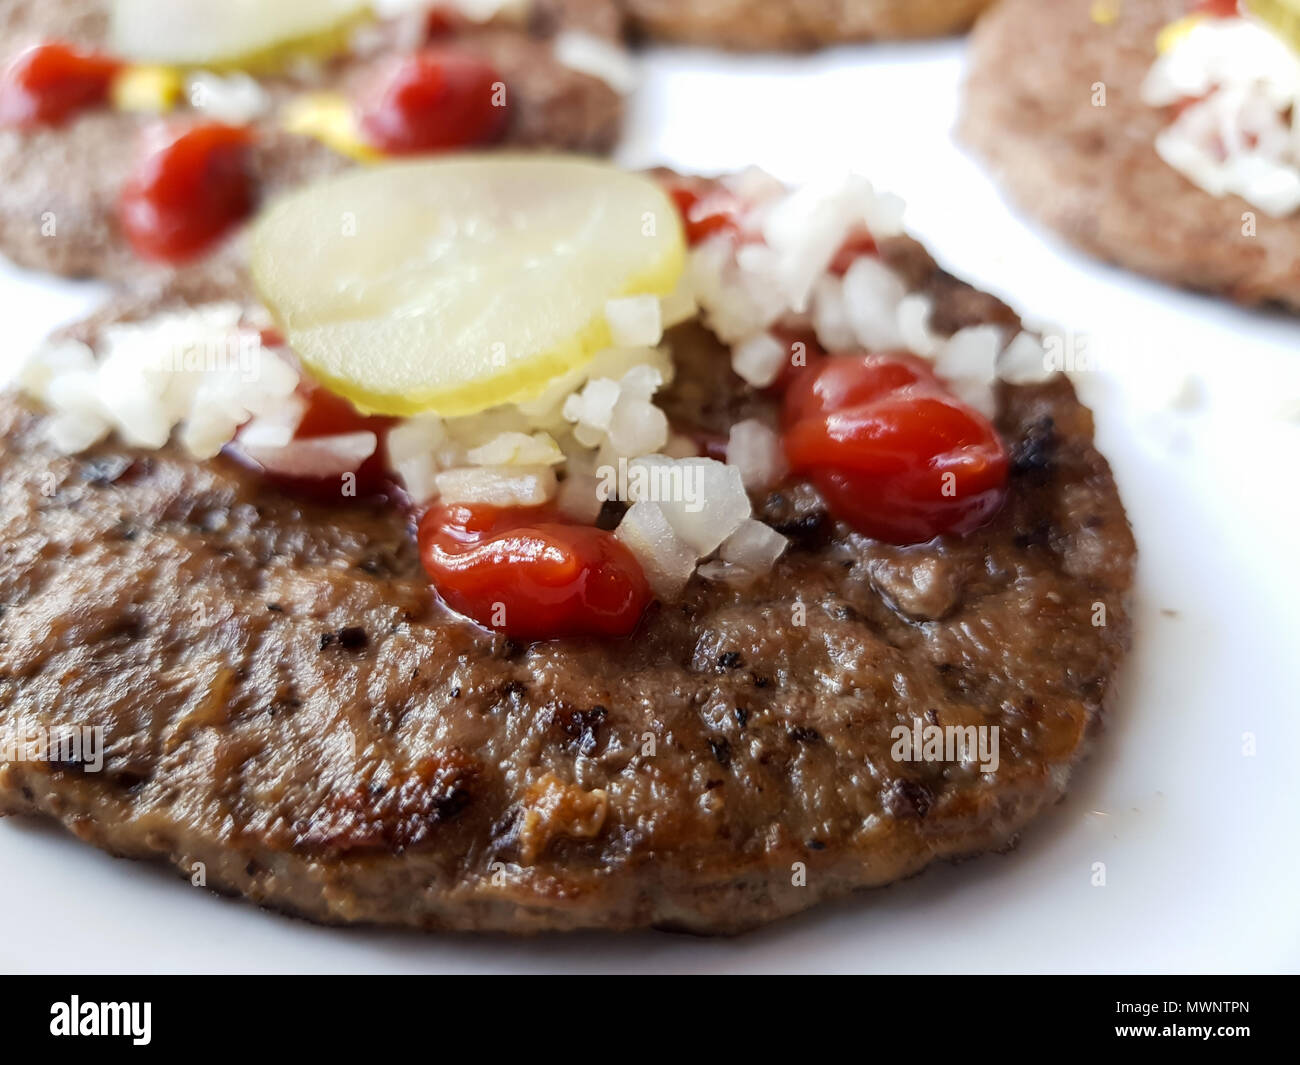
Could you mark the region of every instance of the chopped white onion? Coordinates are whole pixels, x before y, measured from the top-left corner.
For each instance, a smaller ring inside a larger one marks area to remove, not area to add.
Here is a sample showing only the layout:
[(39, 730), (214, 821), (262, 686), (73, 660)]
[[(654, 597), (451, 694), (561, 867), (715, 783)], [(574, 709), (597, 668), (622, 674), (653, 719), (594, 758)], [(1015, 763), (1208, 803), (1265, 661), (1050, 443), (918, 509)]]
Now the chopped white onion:
[(934, 363), (936, 373), (942, 378), (957, 397), (990, 418), (996, 409), (993, 387), (998, 356), (1003, 346), (1003, 329), (998, 326), (983, 324), (962, 329), (949, 338), (937, 354)]
[(1029, 384), (1043, 381), (1052, 376), (1054, 372), (1050, 365), (1048, 355), (1041, 340), (1036, 336), (1026, 331), (1021, 331), (1012, 340), (998, 358), (997, 369), (999, 378), (1014, 384)]
[(628, 370), (620, 380), (620, 387), (623, 397), (647, 401), (651, 399), (664, 383), (664, 378), (657, 368), (649, 365), (635, 365)]
[(694, 549), (698, 558), (708, 555), (751, 514), (752, 508), (738, 468), (705, 458), (670, 459), (662, 455), (647, 455), (629, 462), (629, 495), (633, 502), (650, 501), (659, 505), (675, 534)]
[(667, 442), (669, 431), (667, 416), (651, 399), (663, 383), (663, 376), (654, 365), (633, 365), (618, 382), (605, 377), (588, 381), (581, 391), (567, 397), (562, 407), (564, 419), (574, 424), (574, 436), (582, 445), (593, 448), (607, 446), (615, 457), (629, 457), (658, 451)]
[(858, 343), (869, 350), (894, 348), (901, 344), (902, 336), (899, 324), (899, 307), (907, 292), (902, 280), (879, 259), (872, 257), (859, 257), (849, 268), (843, 277), (843, 294), (846, 314)]
[(450, 469), (435, 475), (435, 481), (440, 498), (445, 502), (480, 503), (503, 507), (542, 505), (555, 495), (557, 482), (554, 470), (548, 466), (531, 467), (478, 467)]
[(786, 346), (770, 333), (759, 333), (736, 346), (732, 353), (732, 366), (738, 376), (756, 388), (765, 388), (776, 380), (789, 357)]
[(571, 394), (564, 402), (563, 415), (568, 421), (576, 423), (575, 434), (581, 443), (589, 447), (598, 447), (604, 434), (608, 433), (615, 406), (620, 398), (621, 392), (618, 382), (608, 378), (596, 378), (585, 385), (580, 393)]
[(827, 274), (819, 278), (814, 288), (812, 303), (812, 324), (820, 344), (830, 352), (851, 349), (857, 345), (857, 338), (848, 316), (842, 279), (831, 274)]
[(543, 466), (564, 463), (565, 457), (553, 438), (547, 433), (539, 431), (530, 435), (519, 432), (505, 432), (493, 438), (483, 445), (469, 450), (467, 454), (468, 463), (477, 466)]
[(437, 449), (446, 442), (446, 432), (441, 419), (432, 415), (421, 415), (407, 420), (393, 427), (387, 434), (386, 443), (390, 466), (401, 481), (407, 493), (415, 503), (422, 504), (434, 498), (438, 491), (436, 476), (439, 470)]
[(633, 456), (658, 451), (667, 441), (670, 429), (666, 413), (649, 400), (624, 395), (614, 407), (607, 438), (608, 447), (618, 456)]
[(765, 572), (773, 566), (788, 546), (788, 539), (761, 521), (751, 518), (746, 520), (721, 544), (720, 557), (723, 562), (756, 572)]
[(867, 229), (876, 238), (881, 240), (900, 235), (904, 232), (903, 220), (905, 213), (905, 200), (896, 194), (887, 192), (880, 192), (866, 204), (865, 212)]
[[(180, 441), (197, 459), (214, 457), (233, 438), (239, 426), (254, 416), (292, 417), (299, 401), (295, 394), (300, 379), (295, 368), (273, 350), (262, 347), (257, 333), (243, 325), (244, 309), (236, 303), (214, 303), (178, 311), (168, 311), (142, 321), (117, 323), (104, 328), (99, 343), (101, 358), (89, 357), (89, 349), (60, 345), (36, 353), (39, 366), (24, 374), (24, 387), (53, 411), (52, 442), (62, 449), (82, 450), (105, 436), (105, 425), (132, 446), (162, 448), (181, 425)], [(73, 429), (77, 419), (85, 419), (85, 429)]]
[(256, 417), (243, 424), (236, 437), (244, 447), (278, 448), (287, 446), (292, 440), (306, 410), (306, 401), (298, 396), (292, 396), (282, 408)]
[(259, 82), (247, 74), (240, 72), (222, 75), (201, 71), (189, 76), (186, 83), (187, 97), (192, 107), (217, 121), (237, 125), (247, 124), (267, 114), (271, 107), (271, 98)]
[(87, 449), (107, 437), (112, 431), (111, 423), (104, 419), (89, 415), (66, 413), (56, 413), (48, 422), (45, 431), (45, 437), (56, 449), (66, 454), (74, 454)]
[(663, 328), (660, 299), (647, 295), (608, 300), (606, 304), (605, 316), (610, 328), (614, 345), (622, 347), (655, 346), (662, 340)]
[(642, 501), (635, 503), (626, 511), (616, 531), (616, 537), (636, 556), (653, 591), (660, 599), (671, 600), (679, 594), (694, 573), (697, 557), (695, 551), (677, 535), (660, 505), (654, 502)]
[(933, 358), (943, 341), (930, 329), (930, 322), (933, 311), (933, 301), (928, 295), (921, 293), (908, 293), (898, 304), (896, 315), (901, 342), (904, 348), (925, 358)]
[(238, 441), (240, 451), (270, 472), (290, 477), (323, 478), (354, 472), (374, 453), (378, 445), (378, 439), (375, 433), (368, 431), (357, 432), (293, 440), (284, 446), (270, 447), (255, 444), (251, 446), (242, 438)]
[[(816, 280), (826, 272), (836, 252), (847, 239), (864, 226), (881, 238), (896, 230), (895, 205), (879, 206), (877, 195), (870, 182), (860, 175), (848, 174), (819, 179), (804, 185), (771, 204), (763, 216), (762, 233), (767, 245), (778, 257), (780, 286), (788, 309), (798, 312), (806, 311)], [(873, 217), (878, 228), (868, 225)]]
[(751, 244), (737, 250), (727, 234), (719, 234), (704, 241), (693, 250), (688, 266), (690, 283), (700, 306), (705, 324), (725, 343), (735, 343), (768, 327), (780, 317), (784, 309), (775, 274), (778, 263), (771, 250)]
[(787, 467), (781, 438), (772, 428), (755, 419), (748, 419), (735, 423), (731, 428), (726, 452), (727, 463), (738, 468), (746, 491), (759, 492), (768, 489), (780, 481), (786, 473)]
[(743, 203), (759, 206), (773, 202), (787, 195), (790, 191), (786, 185), (765, 170), (758, 166), (750, 165), (739, 171), (722, 176), (719, 180), (723, 186)]

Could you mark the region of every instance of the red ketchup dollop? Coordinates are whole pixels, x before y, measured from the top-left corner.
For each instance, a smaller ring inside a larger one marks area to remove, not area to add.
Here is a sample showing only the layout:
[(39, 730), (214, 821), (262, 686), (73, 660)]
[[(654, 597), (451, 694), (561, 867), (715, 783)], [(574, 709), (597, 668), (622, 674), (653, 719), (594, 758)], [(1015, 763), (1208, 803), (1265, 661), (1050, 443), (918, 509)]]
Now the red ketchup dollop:
[(1198, 0), (1193, 9), (1193, 13), (1205, 15), (1216, 18), (1232, 18), (1240, 15), (1239, 0)]
[(458, 49), (436, 46), (388, 63), (362, 92), (357, 102), (358, 121), (365, 140), (376, 149), (391, 155), (418, 154), (489, 144), (504, 136), (509, 117), (508, 98), (504, 95), (502, 79), (493, 65), (486, 60)]
[(485, 626), (515, 638), (533, 640), (573, 637), (626, 636), (634, 630), (652, 597), (640, 564), (613, 534), (594, 527), (567, 523), (550, 507), (510, 508), (456, 503), (434, 505), (423, 517), (417, 530), (420, 555), (426, 572), (448, 606)]
[(0, 126), (27, 130), (61, 124), (84, 110), (107, 102), (113, 81), (123, 67), (119, 61), (95, 52), (78, 49), (61, 43), (51, 42), (32, 47), (15, 58), (0, 76)]
[(988, 522), (1005, 501), (1009, 457), (995, 428), (983, 415), (949, 394), (926, 362), (907, 353), (829, 355), (795, 378), (786, 395), (783, 414), (785, 452), (793, 473), (807, 477), (819, 490), (833, 514), (868, 536), (899, 544), (921, 543), (943, 533), (963, 535)]
[(145, 151), (127, 181), (119, 201), (119, 218), (124, 232), (134, 251), (145, 259), (178, 263), (203, 253), (255, 210), (258, 190), (251, 169), (251, 151), (255, 137), (248, 128), (212, 123), (180, 129), (160, 127), (149, 137)]

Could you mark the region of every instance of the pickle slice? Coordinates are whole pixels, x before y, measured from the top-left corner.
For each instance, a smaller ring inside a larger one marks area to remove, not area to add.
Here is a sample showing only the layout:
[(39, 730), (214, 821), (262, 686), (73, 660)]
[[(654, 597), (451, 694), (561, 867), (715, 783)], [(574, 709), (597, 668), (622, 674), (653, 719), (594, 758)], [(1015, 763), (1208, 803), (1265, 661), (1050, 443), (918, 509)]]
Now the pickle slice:
[(366, 411), (403, 415), (431, 411), (445, 416), (471, 414), (502, 403), (535, 399), (552, 380), (585, 364), (612, 341), (604, 310), (609, 299), (646, 294), (665, 296), (674, 291), (686, 258), (678, 211), (656, 181), (597, 162), (569, 156), (467, 155), (364, 169), (291, 193), (258, 219), (252, 235), (252, 271), (261, 294), (301, 361), (322, 382)]
[(138, 63), (184, 66), (266, 68), (273, 66), (278, 55), (334, 51), (342, 42), (337, 35), (366, 16), (370, 5), (366, 0), (157, 0), (114, 0), (111, 23), (111, 46), (115, 53)]

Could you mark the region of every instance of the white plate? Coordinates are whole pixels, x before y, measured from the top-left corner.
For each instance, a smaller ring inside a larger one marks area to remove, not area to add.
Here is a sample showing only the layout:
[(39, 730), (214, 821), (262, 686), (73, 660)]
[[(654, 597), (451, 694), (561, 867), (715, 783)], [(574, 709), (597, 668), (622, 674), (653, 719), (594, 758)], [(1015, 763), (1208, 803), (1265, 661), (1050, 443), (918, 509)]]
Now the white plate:
[[(9, 915), (0, 944), (0, 968), (29, 971), (764, 971), (1295, 971), (1300, 965), (1298, 778), (1292, 758), (1300, 747), (1298, 502), (1300, 435), (1300, 323), (1178, 292), (1090, 262), (1018, 221), (950, 139), (961, 69), (960, 43), (844, 50), (812, 58), (739, 59), (680, 49), (646, 57), (647, 84), (635, 99), (623, 162), (720, 171), (757, 163), (790, 180), (850, 165), (908, 197), (910, 225), (948, 268), (1008, 299), (1028, 317), (1081, 331), (1102, 370), (1082, 376), (1081, 389), (1097, 411), (1100, 443), (1114, 466), (1142, 551), (1137, 598), (1137, 643), (1103, 741), (1063, 802), (1029, 830), (1017, 851), (947, 867), (738, 939), (714, 941), (659, 934), (512, 939), (325, 930), (189, 888), (170, 873), (108, 858), (51, 829), (10, 819), (0, 825), (0, 911)], [(93, 304), (92, 292), (8, 275), (0, 286), (9, 350), (18, 353), (56, 322)], [(1105, 863), (1105, 886), (1094, 886), (1096, 863)]]

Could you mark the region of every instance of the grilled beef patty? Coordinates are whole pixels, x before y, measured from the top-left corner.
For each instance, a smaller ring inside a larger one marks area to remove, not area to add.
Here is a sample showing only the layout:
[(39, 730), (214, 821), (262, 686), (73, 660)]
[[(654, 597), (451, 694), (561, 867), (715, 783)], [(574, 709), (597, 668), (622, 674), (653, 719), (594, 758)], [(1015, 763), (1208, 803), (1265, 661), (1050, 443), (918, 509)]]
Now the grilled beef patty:
[(649, 34), (671, 40), (718, 45), (740, 49), (800, 49), (847, 41), (941, 36), (966, 30), (991, 0), (624, 0), (632, 25)]
[[(651, 926), (734, 933), (853, 890), (909, 876), (933, 861), (1008, 846), (1034, 814), (1059, 798), (1099, 724), (1128, 642), (1134, 543), (1109, 468), (1092, 444), (1092, 420), (1063, 376), (1037, 386), (1001, 386), (999, 423), (1014, 459), (1009, 502), (991, 525), (968, 537), (902, 548), (866, 539), (833, 521), (810, 486), (792, 482), (755, 503), (758, 514), (793, 540), (770, 576), (744, 590), (695, 578), (681, 602), (654, 607), (633, 639), (515, 644), (446, 613), (428, 586), (403, 512), (362, 502), (327, 508), (292, 500), (225, 459), (199, 464), (175, 448), (146, 453), (109, 442), (75, 458), (55, 455), (38, 438), (42, 415), (12, 397), (0, 405), (0, 732), (101, 724), (107, 747), (103, 769), (25, 760), (0, 764), (0, 812), (43, 814), (113, 854), (170, 861), (187, 878), (202, 866), (207, 885), (325, 923), (381, 922), (431, 929), (536, 930)], [(726, 350), (691, 324), (669, 334), (680, 370), (666, 405), (675, 421), (720, 431), (740, 416), (773, 417), (772, 403), (732, 375)], [(1016, 318), (1005, 306), (944, 276), (919, 246), (903, 238), (881, 249), (893, 266), (936, 298), (936, 328)], [(919, 725), (998, 726), (1000, 766), (895, 760), (891, 729)]]
[[(981, 21), (974, 34), (960, 135), (989, 165), (1011, 196), (1027, 211), (1091, 254), (1171, 283), (1219, 293), (1246, 304), (1275, 304), (1300, 311), (1300, 216), (1272, 220), (1240, 196), (1212, 196), (1165, 162), (1155, 151), (1155, 137), (1170, 121), (1167, 111), (1144, 103), (1140, 88), (1157, 56), (1155, 40), (1163, 27), (1191, 10), (1190, 0), (1128, 0), (1115, 6), (1115, 21), (1098, 23), (1092, 0), (1004, 0)], [(1258, 230), (1245, 235), (1243, 218), (1259, 215)], [(1093, 105), (1098, 86), (1105, 86), (1105, 106)]]
[[(140, 134), (158, 118), (101, 108), (84, 113), (67, 125), (28, 132), (0, 129), (0, 252), (20, 266), (69, 276), (138, 281), (174, 270), (143, 262), (128, 246), (119, 228), (116, 204), (136, 158)], [(611, 40), (617, 39), (621, 21), (612, 0), (537, 0), (528, 28), (488, 24), (461, 30), (451, 39), (455, 46), (489, 59), (507, 83), (512, 115), (503, 142), (510, 147), (606, 152), (617, 140), (623, 109), (622, 97), (602, 81), (559, 64), (554, 55), (553, 39), (560, 30), (575, 29)], [(105, 47), (108, 34), (108, 0), (8, 0), (0, 15), (0, 63), (32, 43), (53, 38), (88, 47)], [(252, 163), (264, 198), (355, 164), (314, 139), (282, 131), (275, 113), (260, 122)], [(374, 68), (399, 47), (396, 39), (386, 48), (381, 39), (375, 59), (349, 58), (327, 65), (317, 76), (268, 78), (262, 84), (276, 107), (306, 91), (348, 91), (374, 74)], [(396, 23), (388, 28), (394, 38), (402, 36)]]

